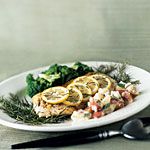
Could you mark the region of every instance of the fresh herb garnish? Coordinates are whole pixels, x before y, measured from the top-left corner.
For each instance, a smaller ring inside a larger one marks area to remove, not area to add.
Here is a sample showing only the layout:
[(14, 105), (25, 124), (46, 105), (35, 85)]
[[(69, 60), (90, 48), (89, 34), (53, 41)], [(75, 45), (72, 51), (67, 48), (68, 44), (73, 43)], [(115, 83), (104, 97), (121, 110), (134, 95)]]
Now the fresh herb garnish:
[(112, 76), (114, 80), (115, 79), (118, 83), (122, 81), (123, 82), (127, 83), (131, 81), (131, 78), (129, 74), (125, 72), (127, 71), (126, 70), (127, 66), (126, 63), (125, 63), (118, 65), (116, 69), (116, 73)]
[(110, 74), (115, 70), (117, 69), (117, 65), (115, 64), (116, 65), (111, 64), (113, 65), (109, 65), (105, 64), (107, 65), (101, 65), (97, 67), (93, 67), (96, 71), (97, 72), (109, 75)]
[(94, 68), (96, 71), (97, 72), (105, 74), (111, 77), (115, 80), (117, 81), (117, 83), (121, 82), (121, 81), (125, 83), (128, 83), (129, 82), (133, 84), (138, 84), (140, 83), (139, 80), (134, 81), (133, 82), (131, 77), (127, 72), (126, 74), (127, 64), (125, 63), (121, 63), (123, 64), (116, 64), (106, 65), (108, 64), (104, 65), (101, 65), (97, 67)]
[(28, 102), (26, 98), (18, 98), (20, 97), (14, 94), (10, 94), (8, 98), (0, 97), (0, 109), (4, 111), (6, 113), (11, 117), (15, 119), (20, 122), (23, 122), (29, 124), (36, 125), (48, 123), (60, 123), (68, 119), (70, 117), (66, 115), (52, 116), (51, 116), (47, 118), (43, 117), (39, 117), (34, 111), (33, 109), (33, 105), (32, 104)]
[(118, 82), (118, 86), (122, 88), (125, 88), (125, 84), (119, 83)]

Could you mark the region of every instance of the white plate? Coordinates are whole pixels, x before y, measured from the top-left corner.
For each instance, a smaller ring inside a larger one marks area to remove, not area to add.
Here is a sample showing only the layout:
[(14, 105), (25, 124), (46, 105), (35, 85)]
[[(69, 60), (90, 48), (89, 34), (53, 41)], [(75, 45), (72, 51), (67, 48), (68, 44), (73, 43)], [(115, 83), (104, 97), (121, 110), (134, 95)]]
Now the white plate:
[[(134, 66), (128, 66), (127, 72), (129, 72), (135, 80), (140, 80), (141, 84), (139, 86), (139, 90), (141, 93), (140, 95), (136, 97), (134, 102), (121, 109), (116, 111), (101, 118), (97, 119), (93, 119), (86, 121), (78, 123), (66, 122), (58, 124), (53, 124), (33, 125), (28, 125), (23, 123), (17, 122), (6, 114), (4, 112), (0, 111), (0, 124), (10, 127), (23, 130), (36, 131), (58, 132), (59, 131), (71, 131), (76, 130), (85, 129), (93, 127), (97, 127), (115, 122), (122, 120), (135, 114), (147, 107), (150, 103), (150, 84), (149, 86), (150, 80), (150, 73), (144, 70)], [(7, 96), (9, 92), (14, 93), (15, 93), (25, 89), (26, 85), (26, 84), (25, 80), (28, 73), (33, 73), (36, 75), (42, 71), (48, 68), (49, 67), (42, 67), (44, 68), (40, 68), (23, 73), (20, 74), (12, 77), (0, 83), (0, 95), (4, 95)], [(87, 62), (82, 62), (91, 66), (97, 66), (101, 64), (111, 64), (108, 62), (97, 62), (91, 61)], [(71, 64), (66, 64), (69, 65)]]

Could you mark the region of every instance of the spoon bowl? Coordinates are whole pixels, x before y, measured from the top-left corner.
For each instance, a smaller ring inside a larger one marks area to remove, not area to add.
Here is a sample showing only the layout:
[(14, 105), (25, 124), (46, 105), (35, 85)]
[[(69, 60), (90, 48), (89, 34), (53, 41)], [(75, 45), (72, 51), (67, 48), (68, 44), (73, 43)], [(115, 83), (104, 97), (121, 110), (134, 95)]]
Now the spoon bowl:
[(129, 121), (122, 126), (121, 130), (124, 137), (131, 139), (136, 139), (140, 140), (150, 138), (150, 117), (146, 117), (144, 118), (134, 119), (130, 121)]

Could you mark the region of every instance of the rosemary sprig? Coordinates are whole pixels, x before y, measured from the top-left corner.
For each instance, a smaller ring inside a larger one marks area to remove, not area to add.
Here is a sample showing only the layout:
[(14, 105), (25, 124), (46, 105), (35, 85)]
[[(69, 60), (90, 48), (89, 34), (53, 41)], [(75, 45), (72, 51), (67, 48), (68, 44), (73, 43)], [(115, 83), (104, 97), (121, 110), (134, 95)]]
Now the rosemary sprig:
[(114, 79), (119, 83), (121, 81), (127, 83), (131, 81), (131, 79), (130, 75), (126, 73), (127, 64), (125, 63), (121, 64), (118, 64), (117, 69), (116, 67), (116, 71), (112, 76), (113, 80)]
[(104, 73), (102, 74), (107, 74), (107, 75), (114, 71), (114, 69), (115, 71), (117, 67), (115, 63), (115, 65), (109, 65), (105, 64), (107, 65), (101, 65), (97, 67), (93, 67), (96, 71), (97, 72)]
[(26, 98), (20, 98), (15, 94), (10, 93), (9, 97), (8, 98), (0, 97), (0, 109), (1, 109), (11, 117), (15, 119), (21, 123), (22, 122), (33, 125), (36, 125), (48, 123), (60, 123), (64, 121), (69, 118), (68, 116), (64, 115), (48, 117), (48, 118), (41, 117), (41, 119), (33, 110), (33, 106), (32, 104), (28, 102)]
[(95, 68), (93, 68), (97, 71), (95, 72), (99, 72), (107, 75), (111, 77), (119, 83), (121, 81), (126, 83), (131, 82), (133, 84), (138, 84), (140, 83), (139, 80), (133, 81), (131, 81), (132, 78), (131, 77), (127, 72), (126, 74), (127, 64), (125, 63), (121, 63), (123, 64), (116, 64), (106, 65), (108, 64), (104, 65), (101, 65)]

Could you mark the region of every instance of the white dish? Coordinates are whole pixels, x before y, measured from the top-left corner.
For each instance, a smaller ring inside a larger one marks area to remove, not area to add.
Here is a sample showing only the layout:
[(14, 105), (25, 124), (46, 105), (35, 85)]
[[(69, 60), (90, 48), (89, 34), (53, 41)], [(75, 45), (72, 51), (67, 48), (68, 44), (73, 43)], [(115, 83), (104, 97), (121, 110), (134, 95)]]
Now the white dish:
[[(144, 70), (134, 66), (128, 66), (127, 72), (131, 74), (134, 79), (139, 80), (140, 80), (141, 84), (139, 86), (139, 90), (141, 93), (140, 95), (136, 97), (134, 102), (121, 109), (116, 111), (101, 118), (97, 119), (92, 119), (85, 122), (76, 123), (70, 122), (72, 121), (57, 124), (53, 124), (33, 125), (28, 125), (23, 123), (17, 122), (6, 114), (0, 110), (0, 124), (10, 127), (23, 130), (34, 131), (50, 132), (71, 131), (76, 130), (85, 129), (93, 127), (97, 127), (116, 122), (122, 120), (135, 114), (147, 107), (150, 103), (150, 85), (149, 87), (150, 79), (150, 73)], [(0, 95), (2, 95), (7, 96), (9, 92), (14, 93), (15, 93), (24, 89), (25, 89), (26, 85), (26, 84), (25, 80), (28, 73), (32, 73), (36, 75), (47, 68), (48, 67), (42, 67), (44, 68), (40, 68), (26, 72), (20, 74), (12, 77), (0, 83)], [(82, 62), (91, 66), (97, 66), (101, 64), (110, 64), (110, 62), (99, 62), (91, 61), (87, 62)], [(66, 64), (69, 65), (71, 64)]]

